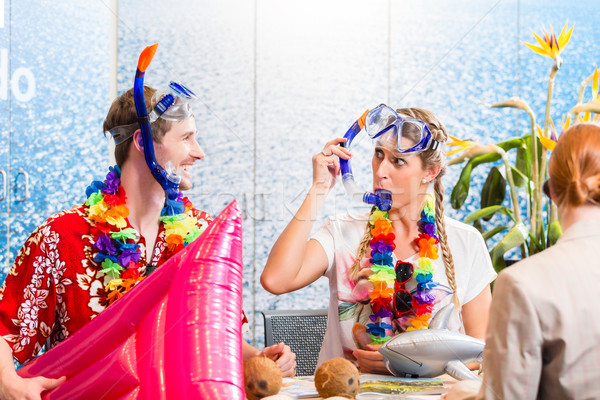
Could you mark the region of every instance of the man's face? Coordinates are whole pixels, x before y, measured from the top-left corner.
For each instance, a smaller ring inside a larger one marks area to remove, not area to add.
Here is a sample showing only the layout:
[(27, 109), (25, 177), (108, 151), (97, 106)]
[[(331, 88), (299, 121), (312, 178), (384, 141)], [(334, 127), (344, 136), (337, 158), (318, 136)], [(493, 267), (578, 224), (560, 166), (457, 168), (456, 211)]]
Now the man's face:
[(181, 181), (179, 186), (181, 190), (189, 190), (192, 186), (191, 173), (190, 169), (197, 160), (204, 158), (204, 154), (199, 144), (196, 140), (196, 129), (194, 116), (185, 120), (173, 122), (171, 129), (165, 133), (161, 143), (154, 143), (156, 157), (158, 164), (164, 168), (167, 162), (171, 161), (175, 170), (182, 168), (183, 172)]

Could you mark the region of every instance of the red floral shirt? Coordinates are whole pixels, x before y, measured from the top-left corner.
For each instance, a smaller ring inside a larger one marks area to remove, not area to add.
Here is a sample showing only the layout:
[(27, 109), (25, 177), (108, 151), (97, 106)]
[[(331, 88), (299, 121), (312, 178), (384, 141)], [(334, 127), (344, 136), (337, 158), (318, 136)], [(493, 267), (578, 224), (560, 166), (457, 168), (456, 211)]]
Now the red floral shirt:
[[(87, 207), (82, 203), (51, 217), (31, 234), (20, 251), (0, 290), (0, 334), (12, 347), (14, 357), (21, 363), (29, 361), (38, 354), (48, 339), (51, 348), (74, 333), (107, 307), (109, 303), (104, 288), (110, 277), (101, 272), (101, 267), (94, 260), (94, 223), (87, 218)], [(163, 225), (161, 224), (150, 263), (156, 266), (162, 265), (172, 254), (167, 248)], [(194, 209), (194, 215), (197, 219), (199, 228), (203, 230), (213, 220), (208, 214)], [(138, 242), (142, 256), (139, 271), (141, 277), (146, 273), (145, 250), (145, 240), (142, 236)]]

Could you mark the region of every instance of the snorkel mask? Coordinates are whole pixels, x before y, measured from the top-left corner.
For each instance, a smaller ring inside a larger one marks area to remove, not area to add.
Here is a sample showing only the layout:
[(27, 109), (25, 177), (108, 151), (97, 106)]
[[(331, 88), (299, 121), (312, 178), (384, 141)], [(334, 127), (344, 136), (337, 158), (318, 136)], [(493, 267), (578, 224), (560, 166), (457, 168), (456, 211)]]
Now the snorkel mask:
[(145, 161), (153, 176), (165, 191), (169, 200), (175, 200), (179, 193), (179, 184), (182, 180), (180, 171), (175, 171), (170, 160), (166, 163), (165, 168), (161, 167), (156, 160), (150, 124), (160, 118), (171, 121), (182, 121), (192, 116), (192, 105), (197, 99), (194, 93), (183, 85), (175, 82), (170, 82), (166, 90), (156, 92), (151, 103), (155, 105), (149, 115), (146, 106), (144, 88), (144, 76), (147, 68), (152, 60), (157, 48), (158, 43), (145, 48), (140, 55), (134, 82), (133, 93), (138, 122), (130, 125), (114, 127), (110, 132), (115, 141), (115, 145), (118, 145), (131, 137), (136, 127), (132, 125), (139, 125), (142, 135)]
[[(407, 116), (401, 115), (386, 105), (382, 104), (371, 110), (367, 110), (350, 128), (343, 137), (348, 140), (340, 145), (349, 149), (354, 138), (363, 130), (367, 133), (369, 137), (377, 142), (394, 143), (393, 151), (405, 155), (416, 154), (429, 149), (441, 151), (443, 147), (441, 143), (435, 140), (426, 124), (422, 121)], [(340, 164), (344, 186), (346, 190), (353, 198), (378, 207), (381, 211), (388, 211), (392, 204), (392, 195), (389, 190), (379, 189), (374, 193), (361, 190), (355, 182), (349, 160), (340, 159)]]

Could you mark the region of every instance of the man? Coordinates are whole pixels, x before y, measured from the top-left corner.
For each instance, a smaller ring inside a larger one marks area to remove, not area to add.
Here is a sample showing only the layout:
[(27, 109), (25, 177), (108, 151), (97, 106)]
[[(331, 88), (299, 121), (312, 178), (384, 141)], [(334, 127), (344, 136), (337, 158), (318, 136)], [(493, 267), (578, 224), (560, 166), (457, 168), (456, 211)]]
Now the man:
[[(111, 168), (104, 182), (94, 181), (87, 190), (88, 200), (50, 218), (33, 232), (19, 253), (0, 291), (0, 343), (0, 399), (39, 399), (42, 392), (60, 385), (65, 379), (49, 379), (42, 377), (23, 379), (16, 374), (12, 358), (24, 363), (35, 357), (47, 342), (52, 347), (74, 333), (183, 247), (200, 235), (212, 220), (209, 215), (193, 208), (190, 202), (179, 193), (171, 198), (150, 171), (144, 151), (144, 144), (135, 107), (133, 90), (129, 90), (114, 101), (104, 122), (104, 130), (115, 138), (115, 156), (118, 167)], [(195, 119), (184, 99), (178, 98), (174, 105), (151, 123), (152, 141), (157, 163), (171, 176), (178, 177), (180, 189), (189, 189), (192, 184), (189, 168), (205, 156), (196, 139)], [(243, 356), (264, 355), (277, 361), (284, 375), (292, 376), (295, 371), (295, 355), (282, 343), (260, 351), (243, 341)], [(144, 86), (146, 109), (151, 112), (157, 99), (151, 100), (156, 91)]]

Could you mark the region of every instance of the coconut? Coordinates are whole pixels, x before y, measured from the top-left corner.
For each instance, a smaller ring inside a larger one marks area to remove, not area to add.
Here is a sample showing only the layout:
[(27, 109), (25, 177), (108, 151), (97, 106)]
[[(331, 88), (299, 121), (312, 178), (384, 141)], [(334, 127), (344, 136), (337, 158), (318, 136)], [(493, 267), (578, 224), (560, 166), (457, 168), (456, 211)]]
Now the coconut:
[(281, 387), (283, 378), (279, 366), (273, 360), (261, 356), (251, 357), (251, 358), (244, 362), (244, 378), (246, 395), (249, 400), (255, 400), (274, 395), (278, 393)]
[(336, 396), (353, 399), (358, 393), (360, 384), (359, 373), (358, 369), (349, 361), (343, 358), (333, 358), (322, 364), (317, 370), (315, 374), (315, 385), (319, 395), (323, 398), (328, 398)]

